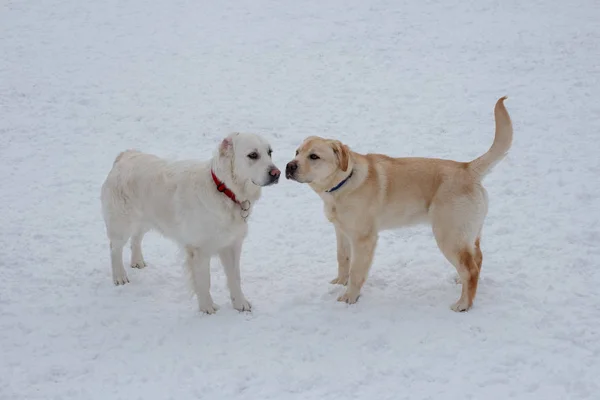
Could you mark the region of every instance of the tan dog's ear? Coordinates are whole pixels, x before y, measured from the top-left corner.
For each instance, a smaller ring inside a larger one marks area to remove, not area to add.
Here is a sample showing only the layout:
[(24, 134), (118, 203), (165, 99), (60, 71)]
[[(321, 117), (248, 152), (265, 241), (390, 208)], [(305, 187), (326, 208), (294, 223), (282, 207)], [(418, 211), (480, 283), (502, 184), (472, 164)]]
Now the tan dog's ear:
[(331, 142), (331, 145), (336, 156), (340, 167), (344, 172), (347, 171), (349, 162), (350, 152), (349, 147), (336, 140)]

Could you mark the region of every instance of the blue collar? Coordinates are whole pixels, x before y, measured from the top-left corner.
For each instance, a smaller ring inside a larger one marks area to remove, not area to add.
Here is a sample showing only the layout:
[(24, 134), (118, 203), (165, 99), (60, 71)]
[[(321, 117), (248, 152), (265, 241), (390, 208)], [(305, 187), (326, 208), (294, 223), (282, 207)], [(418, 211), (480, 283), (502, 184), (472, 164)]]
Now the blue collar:
[(326, 192), (330, 193), (335, 191), (339, 189), (350, 179), (353, 174), (353, 169), (350, 174), (336, 186), (326, 191)]

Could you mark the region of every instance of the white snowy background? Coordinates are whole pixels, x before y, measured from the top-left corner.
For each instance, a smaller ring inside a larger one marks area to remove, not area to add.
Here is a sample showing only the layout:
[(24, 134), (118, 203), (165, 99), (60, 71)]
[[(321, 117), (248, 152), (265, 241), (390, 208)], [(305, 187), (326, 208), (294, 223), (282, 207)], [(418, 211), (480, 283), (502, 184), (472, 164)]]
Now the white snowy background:
[[(600, 398), (600, 99), (600, 2), (593, 0), (268, 1), (4, 0), (0, 7), (0, 400), (140, 399), (596, 399)], [(147, 236), (144, 246), (149, 268), (128, 271), (132, 284), (115, 288), (110, 277), (109, 256), (99, 204), (99, 188), (119, 151), (132, 147), (173, 159), (208, 158), (223, 136), (235, 130), (262, 133), (272, 142), (276, 164), (283, 169), (304, 137), (312, 134), (340, 138), (357, 151), (470, 160), (484, 152), (493, 140), (493, 104), (503, 94), (515, 125), (514, 149), (486, 180), (491, 202), (483, 236), (484, 265), (475, 307), (460, 315), (449, 310), (461, 288), (452, 282), (454, 269), (439, 252), (427, 226), (382, 233), (373, 266), (359, 303), (351, 307), (334, 301), (342, 289), (327, 284), (336, 275), (335, 232), (323, 215), (320, 199), (306, 187), (287, 180), (265, 190), (252, 218), (242, 260), (243, 286), (254, 307), (250, 315), (231, 309), (222, 268), (213, 261), (213, 296), (222, 309), (214, 316), (201, 315), (189, 294), (177, 247), (155, 233)]]

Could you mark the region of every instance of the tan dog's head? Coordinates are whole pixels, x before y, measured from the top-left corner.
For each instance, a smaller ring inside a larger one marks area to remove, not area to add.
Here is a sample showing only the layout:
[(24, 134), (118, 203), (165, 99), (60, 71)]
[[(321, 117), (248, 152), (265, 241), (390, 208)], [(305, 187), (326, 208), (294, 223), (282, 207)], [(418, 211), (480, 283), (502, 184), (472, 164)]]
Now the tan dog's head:
[(286, 165), (286, 178), (294, 180), (301, 183), (307, 183), (319, 186), (326, 185), (335, 178), (337, 174), (345, 172), (349, 169), (351, 163), (349, 147), (339, 141), (327, 139), (315, 136), (312, 136), (305, 139), (296, 152), (295, 158)]

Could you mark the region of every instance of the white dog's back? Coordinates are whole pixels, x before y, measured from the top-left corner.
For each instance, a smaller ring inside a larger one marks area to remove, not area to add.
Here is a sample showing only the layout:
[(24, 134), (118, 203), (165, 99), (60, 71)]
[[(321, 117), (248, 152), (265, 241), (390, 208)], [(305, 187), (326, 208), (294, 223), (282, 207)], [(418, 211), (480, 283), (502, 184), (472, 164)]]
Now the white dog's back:
[(210, 167), (208, 163), (187, 160), (171, 162), (156, 156), (129, 149), (118, 156), (102, 188), (103, 211), (107, 226), (109, 237), (129, 237), (139, 231), (146, 231), (154, 229), (183, 246), (190, 245), (202, 245), (203, 238), (208, 237), (210, 233), (201, 226), (190, 227), (188, 221), (201, 219), (208, 226), (218, 227), (223, 219), (230, 220), (222, 214), (223, 209), (234, 208), (223, 195), (215, 196), (214, 190), (210, 191), (209, 172)]
[(164, 197), (173, 193), (174, 185), (174, 179), (167, 179), (170, 174), (167, 161), (156, 156), (133, 150), (129, 150), (119, 154), (116, 159), (102, 189), (103, 212), (108, 213), (121, 211), (127, 214), (133, 213), (142, 214), (149, 204), (141, 200), (145, 198), (153, 198), (151, 204), (159, 204), (166, 206)]

